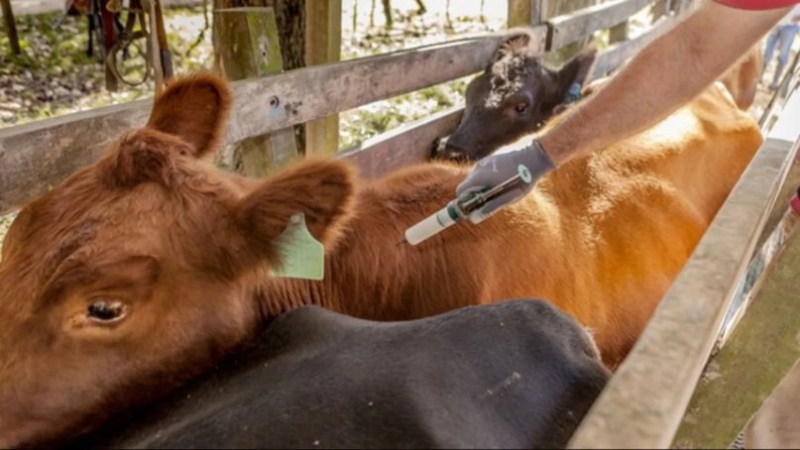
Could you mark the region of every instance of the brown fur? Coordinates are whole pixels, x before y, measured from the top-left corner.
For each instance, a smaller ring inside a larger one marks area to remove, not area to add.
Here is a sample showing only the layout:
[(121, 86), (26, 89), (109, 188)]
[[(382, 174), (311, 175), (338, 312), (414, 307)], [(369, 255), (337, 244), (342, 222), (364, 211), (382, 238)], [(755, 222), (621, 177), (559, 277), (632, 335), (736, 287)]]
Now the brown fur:
[[(594, 155), (572, 161), (540, 181), (532, 195), (477, 226), (462, 223), (417, 246), (397, 246), (405, 229), (445, 205), (469, 169), (450, 163), (421, 164), (370, 182), (359, 182), (348, 162), (316, 159), (299, 162), (266, 179), (254, 180), (223, 172), (199, 160), (219, 142), (231, 95), (226, 82), (208, 74), (178, 79), (156, 100), (148, 128), (132, 131), (114, 144), (102, 161), (81, 170), (44, 197), (26, 206), (7, 234), (0, 277), (0, 446), (43, 443), (93, 426), (111, 412), (155, 398), (218, 361), (221, 356), (249, 338), (266, 318), (310, 302), (365, 319), (398, 320), (427, 316), (459, 307), (522, 297), (541, 297), (554, 303), (593, 329), (606, 364), (613, 367), (622, 360), (762, 140), (756, 125), (715, 86), (657, 127)], [(311, 232), (327, 246), (326, 279), (321, 282), (271, 278), (266, 270), (282, 263), (277, 240), (296, 211), (305, 213)], [(117, 302), (126, 315), (107, 324), (89, 312), (97, 302)]]

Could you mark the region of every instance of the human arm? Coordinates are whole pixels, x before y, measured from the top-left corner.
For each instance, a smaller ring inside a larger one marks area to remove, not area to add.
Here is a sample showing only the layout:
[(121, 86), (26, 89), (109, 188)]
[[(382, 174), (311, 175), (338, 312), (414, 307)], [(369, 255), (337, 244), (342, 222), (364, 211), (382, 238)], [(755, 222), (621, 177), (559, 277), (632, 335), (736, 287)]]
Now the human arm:
[(748, 11), (730, 8), (710, 1), (703, 4), (695, 11), (645, 48), (605, 86), (575, 108), (557, 125), (539, 137), (544, 149), (557, 165), (570, 159), (590, 153), (645, 130), (659, 122), (698, 95), (719, 77), (753, 46), (787, 13), (789, 8), (760, 11)]
[[(491, 185), (513, 176), (519, 163), (525, 165), (537, 178), (570, 159), (591, 153), (642, 131), (656, 124), (700, 93), (729, 68), (781, 19), (791, 9), (787, 7), (763, 11), (748, 11), (730, 8), (713, 2), (706, 2), (641, 51), (603, 87), (567, 112), (559, 123), (540, 135), (537, 141), (542, 145), (493, 155), (480, 162), (467, 179), (456, 189), (459, 195)], [(470, 218), (476, 223), (484, 219), (505, 204), (514, 202), (529, 192), (536, 180), (527, 189), (507, 195), (487, 205)], [(542, 151), (552, 164), (543, 163)]]

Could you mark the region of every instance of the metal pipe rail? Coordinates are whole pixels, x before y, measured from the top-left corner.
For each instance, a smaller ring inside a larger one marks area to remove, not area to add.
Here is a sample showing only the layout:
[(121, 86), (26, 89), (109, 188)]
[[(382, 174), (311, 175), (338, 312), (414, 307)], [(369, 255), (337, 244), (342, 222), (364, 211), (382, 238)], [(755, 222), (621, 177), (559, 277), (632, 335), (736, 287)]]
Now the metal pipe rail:
[(751, 162), (654, 314), (650, 322), (624, 363), (619, 368), (582, 423), (569, 444), (569, 448), (668, 448), (673, 440), (717, 337), (724, 318), (746, 272), (758, 240), (786, 180), (790, 168), (797, 155), (800, 118), (800, 90), (794, 90), (790, 95), (778, 120), (766, 135), (766, 140)]

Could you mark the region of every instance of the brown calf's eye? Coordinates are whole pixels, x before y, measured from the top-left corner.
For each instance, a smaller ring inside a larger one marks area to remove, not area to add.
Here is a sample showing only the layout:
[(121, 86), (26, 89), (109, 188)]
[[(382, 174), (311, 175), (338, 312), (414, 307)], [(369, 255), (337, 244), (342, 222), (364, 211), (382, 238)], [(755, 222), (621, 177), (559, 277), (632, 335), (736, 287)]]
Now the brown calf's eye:
[(123, 317), (126, 311), (126, 305), (120, 301), (108, 300), (99, 300), (90, 305), (87, 310), (87, 316), (95, 320), (105, 322), (112, 322)]
[(515, 105), (515, 111), (518, 113), (523, 113), (528, 110), (529, 105), (526, 103), (519, 103)]

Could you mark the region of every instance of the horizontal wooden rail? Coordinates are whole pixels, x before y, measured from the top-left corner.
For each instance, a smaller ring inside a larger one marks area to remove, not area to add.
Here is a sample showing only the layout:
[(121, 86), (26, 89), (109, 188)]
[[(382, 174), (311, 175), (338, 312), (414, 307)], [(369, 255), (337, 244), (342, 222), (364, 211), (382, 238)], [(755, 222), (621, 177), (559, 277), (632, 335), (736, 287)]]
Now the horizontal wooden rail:
[(436, 138), (448, 135), (456, 128), (461, 118), (463, 111), (463, 107), (453, 107), (414, 122), (400, 126), (365, 142), (361, 145), (338, 154), (337, 157), (346, 159), (354, 163), (359, 169), (360, 175), (367, 178), (379, 177), (387, 172), (422, 162), (428, 159), (433, 149), (433, 144)]
[(761, 285), (756, 297), (727, 343), (712, 360), (706, 373), (698, 385), (676, 436), (673, 448), (726, 448), (731, 443), (800, 356), (800, 348), (796, 340), (800, 332), (800, 302), (796, 301), (797, 269), (800, 265), (800, 234), (796, 233), (797, 218), (788, 210), (787, 203), (781, 203), (779, 209), (786, 213), (777, 231), (782, 236), (774, 244), (774, 261), (763, 261), (757, 284)]
[[(503, 35), (497, 34), (486, 37), (462, 40), (400, 51), (388, 54), (296, 70), (282, 74), (233, 83), (236, 100), (226, 140), (227, 144), (341, 112), (373, 102), (443, 83), (477, 72), (485, 67), (501, 41)], [(109, 139), (128, 129), (141, 126), (146, 122), (152, 103), (151, 99), (122, 104), (35, 122), (0, 130), (0, 214), (19, 207), (28, 201), (43, 194), (76, 170), (98, 159)], [(546, 26), (534, 28), (540, 36), (541, 48), (543, 52)]]
[(596, 31), (608, 28), (623, 22), (643, 8), (655, 2), (655, 0), (615, 0), (552, 18), (547, 21), (549, 29), (547, 51), (556, 50), (570, 43), (589, 37)]
[(800, 93), (795, 93), (773, 129), (722, 207), (687, 263), (657, 309), (650, 322), (630, 354), (615, 374), (571, 440), (569, 448), (668, 448), (676, 433), (713, 346), (740, 279), (744, 275), (756, 243), (797, 152), (797, 124), (800, 119)]
[[(795, 319), (800, 311), (800, 303), (785, 300), (793, 297), (795, 271), (786, 269), (797, 267), (800, 256), (800, 236), (796, 232), (798, 221), (788, 204), (800, 185), (800, 153), (796, 152), (772, 210), (767, 216), (764, 229), (756, 244), (756, 250), (748, 265), (746, 276), (740, 282), (713, 351), (714, 355), (704, 376), (698, 384), (673, 444), (674, 448), (724, 448), (733, 441), (748, 420), (800, 355), (796, 340), (800, 326)], [(781, 93), (777, 102), (773, 102), (763, 116), (779, 117), (786, 102)], [(784, 80), (784, 84), (800, 81), (794, 64), (793, 69)], [(763, 130), (767, 133), (771, 125), (765, 122)], [(763, 342), (771, 342), (770, 348), (764, 349)]]
[(609, 72), (617, 69), (648, 44), (662, 35), (674, 25), (675, 18), (671, 16), (665, 16), (654, 23), (652, 27), (646, 32), (635, 38), (620, 42), (609, 47), (600, 55), (593, 69), (592, 77), (596, 78), (600, 77)]

